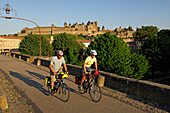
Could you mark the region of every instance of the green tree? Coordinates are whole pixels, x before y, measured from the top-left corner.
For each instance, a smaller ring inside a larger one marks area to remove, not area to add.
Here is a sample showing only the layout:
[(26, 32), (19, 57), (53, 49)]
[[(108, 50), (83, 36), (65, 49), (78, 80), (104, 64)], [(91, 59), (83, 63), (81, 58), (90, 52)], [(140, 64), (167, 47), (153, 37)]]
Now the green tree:
[(151, 38), (157, 36), (158, 31), (159, 29), (155, 26), (156, 27), (152, 26), (142, 26), (140, 29), (136, 29), (138, 30), (134, 33), (133, 34), (134, 39), (139, 41), (144, 42), (142, 41), (148, 38)]
[(151, 64), (151, 69), (153, 77), (154, 77), (154, 73), (155, 71), (159, 71), (167, 73), (170, 68), (170, 58), (169, 60), (170, 56), (170, 32), (167, 30), (161, 30), (158, 34), (158, 36), (153, 37), (146, 40), (143, 45), (140, 51), (140, 53), (141, 53), (146, 56), (146, 57), (149, 61), (150, 66)]
[(150, 61), (146, 60), (145, 56), (141, 55), (137, 53), (133, 53), (132, 56), (132, 63), (131, 67), (133, 71), (133, 73), (129, 76), (132, 78), (140, 79), (146, 77), (144, 76), (148, 76), (149, 75), (145, 75), (149, 73), (149, 62)]
[[(133, 55), (130, 53), (130, 49), (126, 43), (124, 42), (122, 38), (119, 38), (115, 35), (110, 35), (112, 34), (108, 32), (95, 38), (95, 41), (91, 43), (87, 49), (86, 53), (86, 57), (90, 54), (89, 51), (93, 49), (97, 51), (98, 55), (96, 56), (98, 61), (98, 66), (99, 70), (104, 70), (102, 71), (111, 72), (120, 75), (128, 77), (132, 77), (138, 79), (140, 79), (145, 76), (143, 75), (146, 73), (147, 67), (148, 65), (146, 59), (139, 55)], [(136, 61), (138, 57), (144, 59), (137, 62)], [(144, 60), (146, 63), (142, 63)], [(143, 66), (146, 68), (145, 70), (143, 67)]]
[[(39, 41), (39, 35), (28, 34), (21, 42), (19, 48), (19, 49), (22, 54), (26, 54), (32, 56), (39, 56), (40, 54)], [(41, 51), (42, 55), (41, 53), (42, 56), (46, 56), (51, 55), (52, 52), (53, 54), (52, 49), (52, 48), (50, 44), (49, 45), (49, 40), (48, 42), (45, 38), (41, 37)]]
[(54, 37), (54, 41), (52, 45), (53, 45), (53, 49), (55, 53), (56, 54), (58, 50), (60, 50), (64, 51), (64, 55), (66, 62), (72, 64), (76, 64), (80, 65), (81, 59), (79, 59), (81, 56), (81, 52), (82, 54), (81, 50), (86, 47), (83, 45), (85, 44), (79, 43), (76, 41), (77, 37), (76, 35), (69, 34), (63, 33), (61, 34), (57, 35), (59, 36)]

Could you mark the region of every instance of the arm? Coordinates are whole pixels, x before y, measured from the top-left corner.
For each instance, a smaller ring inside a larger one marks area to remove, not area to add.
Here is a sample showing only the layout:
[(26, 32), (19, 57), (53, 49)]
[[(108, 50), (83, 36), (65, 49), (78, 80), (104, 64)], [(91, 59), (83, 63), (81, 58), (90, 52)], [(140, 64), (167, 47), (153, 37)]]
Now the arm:
[(56, 75), (56, 73), (53, 68), (51, 64), (49, 66), (54, 75)]
[(87, 74), (85, 65), (86, 63), (84, 61), (83, 68), (85, 72), (85, 74)]
[(67, 67), (65, 62), (63, 65), (66, 72), (68, 72)]
[(95, 68), (97, 71), (97, 62), (95, 62)]

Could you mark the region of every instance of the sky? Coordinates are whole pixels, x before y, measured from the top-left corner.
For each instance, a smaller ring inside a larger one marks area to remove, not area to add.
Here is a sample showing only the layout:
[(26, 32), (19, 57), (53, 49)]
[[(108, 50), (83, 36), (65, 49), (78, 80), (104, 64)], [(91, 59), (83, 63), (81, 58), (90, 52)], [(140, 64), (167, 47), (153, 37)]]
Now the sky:
[[(170, 0), (0, 0), (0, 5), (1, 11), (0, 9), (1, 16), (15, 16), (17, 13), (17, 17), (30, 20), (36, 23), (42, 27), (48, 27), (53, 24), (58, 27), (64, 27), (64, 23), (67, 22), (67, 24), (71, 23), (71, 25), (76, 22), (80, 25), (83, 21), (85, 25), (89, 21), (94, 22), (92, 21), (97, 21), (100, 28), (105, 27), (105, 29), (113, 30), (120, 27), (123, 28), (131, 26), (135, 31), (137, 27), (139, 28), (142, 26), (158, 26), (159, 30), (164, 29), (170, 29)], [(37, 26), (30, 22), (25, 21), (21, 20), (0, 18), (0, 35), (9, 34), (13, 34), (19, 32), (26, 27), (33, 28)], [(3, 7), (6, 3), (10, 4), (14, 10), (8, 15), (4, 14)]]

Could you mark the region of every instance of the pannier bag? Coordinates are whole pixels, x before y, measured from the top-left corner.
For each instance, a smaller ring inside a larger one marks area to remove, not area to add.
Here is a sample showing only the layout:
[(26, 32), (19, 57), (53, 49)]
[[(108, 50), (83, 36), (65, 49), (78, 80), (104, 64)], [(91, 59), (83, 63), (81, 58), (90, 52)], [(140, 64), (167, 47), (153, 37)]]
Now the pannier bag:
[(81, 78), (83, 77), (77, 77), (76, 75), (75, 80), (75, 84), (76, 84), (80, 85), (81, 83)]
[(51, 77), (47, 76), (46, 76), (44, 84), (46, 86), (50, 86), (51, 82)]

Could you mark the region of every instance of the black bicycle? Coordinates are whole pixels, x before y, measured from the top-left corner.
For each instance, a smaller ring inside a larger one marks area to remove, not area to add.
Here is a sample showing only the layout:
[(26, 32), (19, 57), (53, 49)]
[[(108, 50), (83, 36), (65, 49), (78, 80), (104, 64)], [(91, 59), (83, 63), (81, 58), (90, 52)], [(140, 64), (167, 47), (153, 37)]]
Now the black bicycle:
[(101, 99), (102, 95), (100, 87), (99, 87), (95, 81), (96, 81), (96, 77), (92, 74), (91, 73), (92, 77), (91, 75), (91, 80), (89, 83), (89, 76), (88, 78), (89, 73), (88, 75), (87, 73), (85, 81), (83, 83), (83, 91), (80, 87), (80, 85), (78, 85), (78, 89), (81, 94), (88, 93), (89, 90), (89, 94), (91, 98), (94, 102), (99, 102)]
[[(68, 101), (70, 96), (70, 92), (68, 86), (64, 83), (64, 79), (68, 77), (68, 73), (64, 73), (62, 71), (61, 73), (57, 73), (56, 77), (56, 81), (54, 83), (54, 89), (53, 87), (54, 91), (54, 96), (58, 91), (59, 96), (60, 94), (60, 99), (65, 102), (67, 102)], [(51, 83), (47, 83), (50, 84), (46, 86), (48, 86), (48, 91), (51, 92)], [(58, 81), (58, 79), (61, 79), (61, 82)]]

